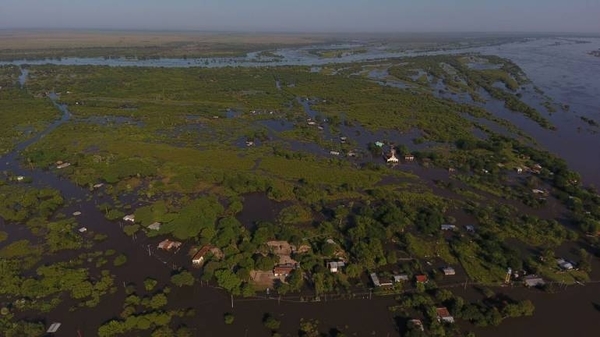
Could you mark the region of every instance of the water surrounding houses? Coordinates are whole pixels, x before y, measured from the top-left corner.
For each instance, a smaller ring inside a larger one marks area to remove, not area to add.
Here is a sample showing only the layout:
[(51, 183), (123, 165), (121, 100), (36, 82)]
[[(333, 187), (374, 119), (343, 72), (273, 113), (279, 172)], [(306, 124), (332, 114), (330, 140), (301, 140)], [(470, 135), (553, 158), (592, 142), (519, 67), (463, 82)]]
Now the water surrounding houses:
[[(557, 132), (544, 130), (527, 120), (508, 113), (493, 102), (487, 107), (499, 114), (504, 113), (545, 147), (567, 159), (571, 166), (582, 173), (586, 182), (597, 183), (600, 169), (600, 157), (594, 144), (598, 144), (598, 135), (588, 131), (577, 116), (583, 115), (598, 119), (600, 112), (596, 98), (600, 96), (600, 77), (592, 75), (600, 73), (600, 60), (583, 52), (588, 49), (597, 49), (600, 40), (591, 38), (592, 44), (550, 46), (548, 39), (541, 39), (519, 44), (480, 48), (480, 51), (510, 58), (523, 68), (530, 78), (557, 102), (572, 106), (569, 113), (558, 112), (549, 117), (559, 127)], [(196, 329), (201, 329), (207, 335), (243, 335), (247, 332), (263, 331), (261, 314), (266, 311), (284, 313), (283, 326), (295, 327), (300, 318), (317, 318), (326, 326), (342, 326), (351, 322), (362, 322), (349, 327), (359, 335), (392, 335), (397, 333), (395, 323), (386, 306), (395, 304), (393, 298), (380, 298), (312, 303), (264, 301), (239, 301), (236, 305), (237, 319), (244, 321), (246, 330), (224, 330), (219, 326), (212, 326), (209, 322), (220, 320), (223, 312), (230, 310), (228, 298), (222, 291), (198, 285), (187, 289), (174, 289), (173, 298), (177, 305), (195, 307), (198, 318)], [(112, 239), (101, 245), (101, 249), (114, 248), (127, 254), (131, 267), (120, 272), (118, 282), (127, 280), (141, 284), (145, 275), (151, 274), (163, 281), (169, 278), (172, 264), (179, 260), (162, 260), (148, 256), (148, 249), (155, 249), (157, 242), (143, 237), (134, 242), (123, 234), (118, 226), (107, 221), (95, 205), (104, 201), (99, 197), (93, 196), (90, 191), (60, 178), (52, 171), (25, 169), (19, 165), (18, 153), (71, 118), (67, 107), (56, 103), (57, 96), (50, 95), (63, 116), (37, 136), (18, 145), (14, 151), (2, 157), (0, 170), (10, 170), (16, 174), (33, 178), (33, 186), (49, 186), (58, 190), (69, 199), (89, 200), (76, 205), (81, 214), (78, 218), (91, 231), (110, 234)], [(578, 286), (550, 295), (536, 291), (521, 289), (505, 289), (513, 296), (532, 299), (536, 304), (536, 316), (526, 320), (512, 320), (494, 329), (478, 329), (477, 334), (483, 336), (560, 335), (567, 334), (585, 336), (595, 329), (600, 305), (600, 293), (595, 283), (584, 287)], [(61, 331), (74, 331), (79, 328), (86, 335), (95, 335), (98, 331), (86, 329), (86, 326), (98, 326), (102, 317), (110, 317), (115, 311), (114, 303), (121, 303), (125, 295), (122, 290), (92, 311), (79, 311), (71, 313), (67, 310), (72, 303), (66, 302), (48, 315), (47, 320), (62, 322)], [(163, 60), (133, 61), (129, 60), (64, 59), (60, 61), (34, 61), (29, 64), (55, 63), (60, 64), (107, 64), (117, 66), (137, 65), (148, 66), (202, 66), (201, 61)], [(245, 196), (247, 208), (240, 215), (241, 221), (251, 226), (255, 220), (271, 221), (279, 205), (268, 204), (268, 212), (252, 212), (252, 208), (263, 209), (268, 200), (258, 195)], [(360, 131), (359, 144), (383, 139), (382, 135)], [(21, 229), (1, 224), (3, 230), (8, 231), (12, 239), (28, 236)], [(349, 55), (341, 60), (345, 62), (374, 56), (373, 52), (365, 55)], [(302, 55), (302, 51), (289, 51), (282, 54), (289, 59), (287, 64), (294, 64), (292, 55)], [(296, 64), (313, 64), (314, 58), (300, 58)], [(351, 135), (358, 130), (342, 127), (341, 133)], [(379, 53), (380, 57), (398, 56), (402, 53)], [(214, 61), (214, 66), (231, 65), (230, 60), (219, 63)], [(27, 74), (25, 69), (19, 83), (26, 83)], [(364, 324), (365, 320), (364, 312), (369, 312), (368, 324)], [(197, 305), (197, 298), (202, 298), (202, 306)], [(248, 60), (244, 65), (257, 66)], [(576, 131), (583, 125), (584, 131)], [(562, 310), (556, 310), (558, 302)], [(259, 219), (260, 213), (265, 215)]]

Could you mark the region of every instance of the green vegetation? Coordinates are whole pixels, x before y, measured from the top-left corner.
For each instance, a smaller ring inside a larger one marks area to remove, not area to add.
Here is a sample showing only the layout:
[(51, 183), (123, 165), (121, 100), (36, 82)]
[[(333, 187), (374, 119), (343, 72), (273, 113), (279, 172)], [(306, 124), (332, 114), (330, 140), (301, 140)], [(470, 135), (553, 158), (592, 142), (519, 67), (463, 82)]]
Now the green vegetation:
[(155, 288), (158, 283), (159, 282), (154, 279), (150, 278), (146, 278), (144, 281), (144, 286), (146, 291), (151, 291)]
[(64, 202), (63, 198), (57, 191), (49, 189), (38, 189), (21, 186), (9, 185), (4, 185), (0, 183), (0, 215), (5, 221), (23, 223), (33, 218), (47, 220), (59, 207), (63, 206)]
[(14, 66), (0, 66), (0, 111), (5, 112), (0, 115), (0, 155), (10, 152), (17, 143), (24, 140), (29, 139), (49, 125), (53, 120), (59, 118), (59, 113), (49, 99), (43, 98), (43, 95), (32, 96), (26, 90), (21, 90), (17, 81), (19, 74), (19, 68)]
[(226, 313), (224, 316), (224, 322), (229, 325), (233, 324), (234, 320), (234, 315), (231, 313)]
[(181, 287), (184, 286), (191, 286), (193, 285), (195, 280), (192, 274), (186, 271), (183, 271), (183, 272), (176, 274), (171, 277), (171, 282), (177, 286)]
[(483, 60), (487, 63), (499, 67), (495, 69), (485, 69), (479, 70), (469, 67), (469, 58), (449, 55), (414, 57), (403, 64), (392, 67), (388, 70), (389, 74), (402, 81), (413, 82), (429, 87), (429, 81), (425, 81), (423, 75), (413, 80), (416, 70), (422, 70), (433, 77), (435, 81), (440, 80), (452, 92), (468, 92), (475, 101), (481, 101), (479, 89), (483, 89), (494, 98), (505, 102), (506, 108), (522, 113), (536, 122), (544, 128), (553, 129), (554, 127), (541, 113), (521, 101), (517, 92), (528, 81), (518, 67), (511, 61), (494, 56), (483, 56), (479, 61)]
[(121, 254), (114, 258), (113, 265), (116, 267), (124, 265), (127, 261), (127, 257), (123, 254)]
[[(469, 303), (465, 299), (454, 295), (449, 290), (432, 289), (424, 292), (401, 295), (397, 305), (389, 308), (399, 318), (404, 317), (408, 318), (413, 317), (415, 311), (418, 312), (418, 316), (423, 317), (422, 322), (423, 326), (430, 336), (445, 336), (459, 333), (458, 327), (453, 324), (446, 324), (437, 319), (436, 307), (446, 307), (453, 319), (463, 319), (479, 327), (497, 326), (505, 319), (528, 316), (532, 316), (535, 309), (531, 301), (517, 301), (502, 294), (498, 294), (488, 289), (480, 289), (485, 294), (483, 300)], [(418, 326), (408, 325), (407, 336), (421, 336), (422, 332)]]
[(274, 332), (278, 330), (281, 324), (280, 320), (277, 319), (271, 314), (265, 314), (263, 318), (263, 323), (265, 327), (273, 332)]

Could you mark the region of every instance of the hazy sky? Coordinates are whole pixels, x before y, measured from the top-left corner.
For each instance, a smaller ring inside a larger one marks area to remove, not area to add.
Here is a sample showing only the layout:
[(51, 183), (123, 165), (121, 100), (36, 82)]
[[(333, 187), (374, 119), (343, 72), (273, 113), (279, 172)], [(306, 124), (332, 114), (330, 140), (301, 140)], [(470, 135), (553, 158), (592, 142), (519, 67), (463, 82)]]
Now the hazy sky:
[(273, 31), (318, 31), (329, 32), (348, 31), (359, 32), (388, 31), (538, 31), (565, 32), (589, 32), (600, 33), (600, 0), (0, 0), (0, 28), (86, 28), (227, 30)]

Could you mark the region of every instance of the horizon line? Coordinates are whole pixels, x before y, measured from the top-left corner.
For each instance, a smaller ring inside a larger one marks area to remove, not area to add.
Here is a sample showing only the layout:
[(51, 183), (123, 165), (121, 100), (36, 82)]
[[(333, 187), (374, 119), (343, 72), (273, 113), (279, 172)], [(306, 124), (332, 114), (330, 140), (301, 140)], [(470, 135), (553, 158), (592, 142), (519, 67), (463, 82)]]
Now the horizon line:
[(388, 31), (381, 30), (373, 31), (364, 30), (360, 31), (339, 30), (323, 31), (287, 30), (251, 29), (246, 30), (240, 29), (211, 29), (189, 28), (106, 28), (92, 27), (88, 28), (76, 27), (0, 27), (0, 31), (41, 31), (48, 32), (69, 31), (74, 32), (78, 31), (85, 32), (131, 32), (164, 33), (204, 33), (229, 34), (233, 33), (238, 34), (286, 34), (327, 35), (372, 34), (376, 35), (395, 34), (431, 34), (444, 35), (467, 34), (524, 35), (530, 34), (543, 35), (579, 35), (600, 36), (600, 32), (582, 31), (543, 31), (539, 30), (531, 31), (506, 30), (494, 31), (464, 31), (460, 30), (450, 31), (418, 30)]

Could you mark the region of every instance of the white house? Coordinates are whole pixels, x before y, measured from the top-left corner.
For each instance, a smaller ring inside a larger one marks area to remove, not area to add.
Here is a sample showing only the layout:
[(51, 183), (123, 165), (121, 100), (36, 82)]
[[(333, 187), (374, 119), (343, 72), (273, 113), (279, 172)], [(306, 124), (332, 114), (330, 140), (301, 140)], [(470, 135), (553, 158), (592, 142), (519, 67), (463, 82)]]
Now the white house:
[(450, 267), (443, 267), (442, 270), (445, 276), (452, 276), (456, 274), (454, 268)]
[(390, 152), (390, 154), (388, 158), (387, 156), (386, 162), (389, 163), (398, 163), (399, 161), (399, 159), (395, 156), (396, 152), (395, 148), (392, 148)]
[(559, 267), (563, 270), (570, 270), (574, 269), (574, 268), (573, 264), (569, 262), (564, 259), (560, 258), (561, 259), (557, 259), (556, 261)]
[(56, 166), (57, 169), (61, 169), (66, 168), (70, 166), (71, 166), (71, 164), (67, 162), (60, 164)]
[(398, 275), (395, 275), (393, 276), (394, 280), (394, 282), (398, 283), (406, 281), (409, 281), (409, 278), (407, 274), (402, 274)]
[(442, 224), (441, 226), (441, 230), (446, 231), (452, 231), (456, 229), (456, 226), (451, 224)]
[(332, 273), (337, 273), (339, 270), (340, 272), (342, 268), (345, 267), (345, 263), (341, 261), (331, 261), (327, 263), (327, 266)]
[(130, 214), (123, 217), (124, 222), (125, 221), (131, 222), (135, 222), (135, 216), (134, 214)]

